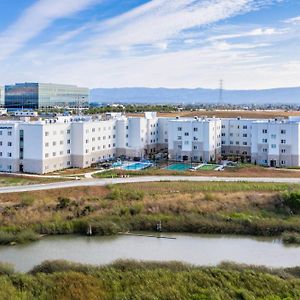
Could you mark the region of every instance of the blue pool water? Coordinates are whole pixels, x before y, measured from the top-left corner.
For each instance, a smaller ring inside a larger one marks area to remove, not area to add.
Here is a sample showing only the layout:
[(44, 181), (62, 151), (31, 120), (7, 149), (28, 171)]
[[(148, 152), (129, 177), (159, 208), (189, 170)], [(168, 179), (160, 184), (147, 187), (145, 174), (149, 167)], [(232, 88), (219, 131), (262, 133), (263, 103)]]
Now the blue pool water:
[(177, 163), (173, 164), (165, 168), (166, 170), (179, 171), (185, 171), (191, 168), (191, 164), (190, 164)]
[(132, 164), (122, 167), (122, 169), (127, 170), (141, 170), (149, 167), (153, 164), (149, 163), (144, 163), (139, 162)]

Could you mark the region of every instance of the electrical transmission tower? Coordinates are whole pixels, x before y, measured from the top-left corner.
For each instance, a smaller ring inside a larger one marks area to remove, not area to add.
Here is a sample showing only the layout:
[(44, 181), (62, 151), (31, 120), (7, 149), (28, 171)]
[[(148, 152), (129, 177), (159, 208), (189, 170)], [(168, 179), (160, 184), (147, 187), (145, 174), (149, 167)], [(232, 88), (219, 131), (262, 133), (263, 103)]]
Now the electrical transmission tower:
[(219, 104), (223, 104), (223, 79), (221, 79), (219, 83)]

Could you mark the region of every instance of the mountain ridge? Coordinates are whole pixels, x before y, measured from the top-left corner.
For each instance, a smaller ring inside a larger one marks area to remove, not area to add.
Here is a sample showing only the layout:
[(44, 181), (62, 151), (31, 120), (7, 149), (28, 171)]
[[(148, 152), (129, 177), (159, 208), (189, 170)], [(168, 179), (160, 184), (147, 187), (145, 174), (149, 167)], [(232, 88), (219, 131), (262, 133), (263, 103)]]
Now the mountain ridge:
[[(188, 88), (156, 88), (134, 87), (123, 88), (99, 88), (91, 89), (91, 102), (98, 103), (109, 103), (144, 104), (148, 103), (155, 104), (183, 104), (220, 103), (220, 90), (216, 89), (196, 88), (192, 89)], [(281, 88), (262, 89), (248, 90), (222, 90), (222, 103), (235, 104), (245, 104), (249, 103), (254, 104), (300, 104), (300, 87)]]

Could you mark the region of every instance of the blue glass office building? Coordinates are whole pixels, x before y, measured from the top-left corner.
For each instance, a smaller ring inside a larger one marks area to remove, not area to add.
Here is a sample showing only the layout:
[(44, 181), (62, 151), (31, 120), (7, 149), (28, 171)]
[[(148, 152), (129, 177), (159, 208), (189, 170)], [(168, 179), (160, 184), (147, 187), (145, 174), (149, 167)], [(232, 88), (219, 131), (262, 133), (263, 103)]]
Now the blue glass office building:
[(87, 107), (89, 103), (89, 88), (83, 88), (72, 85), (53, 84), (35, 83), (18, 83), (14, 85), (9, 85), (5, 86), (5, 107), (9, 109), (36, 109), (52, 107), (64, 107), (68, 108), (77, 107), (80, 102), (80, 106)]

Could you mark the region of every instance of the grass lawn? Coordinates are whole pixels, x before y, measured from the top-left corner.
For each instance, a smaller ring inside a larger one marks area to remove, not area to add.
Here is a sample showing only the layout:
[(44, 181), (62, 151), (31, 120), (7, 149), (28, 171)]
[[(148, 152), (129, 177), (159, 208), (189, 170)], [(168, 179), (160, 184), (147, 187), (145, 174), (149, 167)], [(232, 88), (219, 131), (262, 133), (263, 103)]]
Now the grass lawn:
[(214, 170), (218, 167), (220, 166), (216, 164), (215, 164), (206, 164), (202, 166), (197, 170), (208, 171)]

